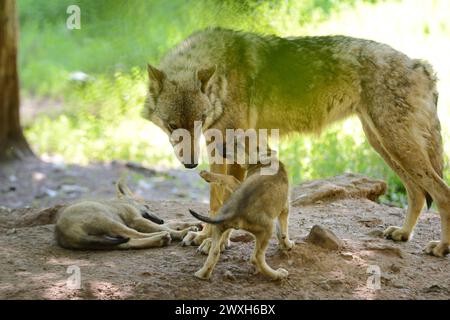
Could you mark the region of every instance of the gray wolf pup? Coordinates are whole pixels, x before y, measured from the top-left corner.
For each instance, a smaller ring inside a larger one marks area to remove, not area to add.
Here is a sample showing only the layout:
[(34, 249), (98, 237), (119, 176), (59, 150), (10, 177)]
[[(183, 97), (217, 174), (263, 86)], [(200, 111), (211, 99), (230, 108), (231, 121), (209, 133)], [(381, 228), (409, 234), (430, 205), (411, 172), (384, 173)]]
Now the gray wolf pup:
[[(291, 37), (264, 36), (213, 27), (193, 34), (166, 54), (158, 67), (148, 66), (150, 83), (145, 108), (145, 117), (159, 126), (170, 135), (177, 127), (193, 132), (194, 122), (201, 121), (205, 130), (212, 128), (222, 131), (225, 137), (225, 129), (279, 129), (281, 135), (291, 132), (318, 133), (329, 124), (355, 114), (359, 117), (368, 141), (398, 175), (406, 187), (408, 200), (405, 222), (402, 227), (392, 226), (385, 230), (385, 236), (396, 241), (407, 241), (411, 236), (425, 203), (435, 202), (441, 218), (441, 241), (431, 241), (425, 249), (430, 255), (443, 256), (449, 253), (450, 231), (450, 189), (443, 179), (443, 150), (437, 108), (438, 96), (434, 71), (429, 64), (421, 60), (412, 59), (388, 46), (377, 42), (343, 36)], [(210, 162), (210, 171), (214, 173), (231, 174), (241, 181), (246, 172), (238, 165), (215, 164)], [(216, 216), (222, 200), (230, 194), (222, 187), (212, 185), (211, 189), (210, 214)], [(201, 232), (188, 234), (184, 240), (185, 244), (200, 245), (211, 233), (211, 228), (207, 227)], [(196, 166), (198, 139), (192, 142), (191, 162), (183, 164), (189, 169)], [(174, 145), (179, 141), (171, 141)]]
[(190, 231), (196, 231), (199, 224), (176, 222), (164, 224), (163, 220), (152, 214), (144, 201), (133, 194), (121, 179), (116, 185), (117, 199), (105, 201), (92, 201), (86, 200), (75, 203), (62, 209), (55, 226), (55, 238), (60, 246), (70, 249), (101, 249), (105, 250), (116, 249), (131, 249), (159, 247), (169, 244), (171, 239), (180, 240)]
[(226, 188), (230, 189), (231, 195), (220, 209), (216, 217), (210, 218), (199, 214), (192, 210), (188, 211), (199, 220), (215, 225), (212, 229), (212, 241), (208, 256), (204, 266), (194, 274), (201, 279), (209, 279), (219, 257), (228, 229), (243, 229), (253, 234), (255, 238), (255, 246), (251, 261), (259, 272), (275, 280), (286, 278), (289, 273), (284, 269), (273, 270), (266, 262), (265, 257), (266, 249), (273, 232), (274, 220), (277, 219), (277, 237), (281, 249), (288, 250), (294, 246), (293, 242), (289, 240), (288, 231), (289, 197), (289, 188), (288, 177), (283, 164), (279, 162), (278, 171), (272, 175), (261, 173), (262, 167), (267, 166), (259, 162), (245, 165), (248, 175), (242, 183), (233, 176), (213, 173), (202, 171), (200, 174), (205, 181), (221, 185)]

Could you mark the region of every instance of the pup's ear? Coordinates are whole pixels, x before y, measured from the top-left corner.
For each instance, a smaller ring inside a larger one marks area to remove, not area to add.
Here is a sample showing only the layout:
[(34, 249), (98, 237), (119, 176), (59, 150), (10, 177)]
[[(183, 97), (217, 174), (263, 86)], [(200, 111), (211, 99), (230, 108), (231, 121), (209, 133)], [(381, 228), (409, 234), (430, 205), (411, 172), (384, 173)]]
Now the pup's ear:
[(119, 199), (128, 198), (134, 198), (134, 195), (128, 187), (125, 182), (125, 178), (121, 177), (116, 184), (116, 194)]
[(155, 96), (159, 95), (163, 87), (163, 83), (166, 76), (164, 72), (156, 68), (149, 64), (147, 64), (148, 78), (149, 76), (150, 84), (150, 92)]
[(200, 88), (203, 93), (205, 93), (207, 87), (210, 80), (214, 74), (216, 70), (216, 66), (215, 65), (213, 66), (208, 68), (197, 70), (197, 77), (200, 82)]

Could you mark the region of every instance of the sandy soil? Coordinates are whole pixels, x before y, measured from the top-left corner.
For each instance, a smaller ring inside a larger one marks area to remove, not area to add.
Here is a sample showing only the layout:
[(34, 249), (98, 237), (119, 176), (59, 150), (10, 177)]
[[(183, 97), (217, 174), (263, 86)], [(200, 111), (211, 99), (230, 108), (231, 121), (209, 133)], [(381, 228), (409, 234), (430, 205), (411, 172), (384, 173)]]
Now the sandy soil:
[[(314, 182), (293, 188), (290, 221), (291, 238), (296, 242), (296, 247), (288, 253), (280, 253), (273, 238), (267, 253), (267, 261), (273, 268), (282, 267), (289, 271), (288, 280), (274, 283), (260, 275), (254, 275), (249, 259), (253, 244), (251, 237), (239, 232), (234, 232), (232, 245), (222, 255), (210, 281), (200, 281), (192, 275), (204, 262), (206, 256), (196, 253), (196, 247), (181, 247), (177, 242), (163, 248), (131, 251), (70, 251), (58, 247), (53, 240), (54, 221), (57, 210), (42, 211), (36, 208), (22, 208), (27, 205), (42, 207), (69, 202), (80, 197), (113, 196), (113, 181), (123, 172), (133, 170), (123, 164), (93, 165), (87, 168), (77, 167), (55, 168), (52, 164), (35, 163), (26, 168), (15, 167), (0, 173), (0, 203), (7, 207), (0, 207), (0, 299), (272, 299), (450, 299), (449, 258), (434, 258), (423, 253), (422, 249), (428, 241), (439, 239), (439, 216), (434, 212), (423, 212), (413, 240), (407, 243), (394, 243), (381, 237), (382, 230), (389, 225), (400, 225), (403, 219), (405, 210), (372, 202), (386, 188), (382, 182), (349, 175)], [(207, 191), (192, 172), (188, 178), (185, 173), (173, 173), (170, 183), (159, 177), (166, 177), (167, 172), (144, 174), (130, 183), (147, 198), (152, 209), (163, 218), (189, 220), (187, 208), (193, 208), (203, 212), (207, 212), (207, 204), (202, 202), (207, 196)], [(313, 225), (319, 225), (332, 231), (344, 242), (344, 248), (335, 251), (322, 248), (306, 241), (305, 238)], [(80, 267), (81, 289), (73, 289), (67, 286), (69, 265)], [(367, 285), (370, 280), (369, 267), (381, 270), (379, 290)], [(44, 196), (36, 198), (45, 187), (56, 192), (44, 192)], [(68, 184), (82, 187), (62, 188)], [(24, 185), (18, 182), (27, 179)]]

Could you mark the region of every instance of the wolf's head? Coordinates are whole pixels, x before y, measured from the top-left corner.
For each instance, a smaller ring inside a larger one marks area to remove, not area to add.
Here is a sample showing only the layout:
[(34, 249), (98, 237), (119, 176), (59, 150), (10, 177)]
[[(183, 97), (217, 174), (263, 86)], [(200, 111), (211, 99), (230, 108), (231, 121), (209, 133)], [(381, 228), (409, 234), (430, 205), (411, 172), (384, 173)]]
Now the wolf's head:
[[(196, 125), (204, 130), (210, 127), (218, 118), (222, 113), (222, 104), (218, 101), (213, 79), (216, 72), (216, 66), (194, 71), (182, 70), (174, 76), (169, 77), (164, 71), (156, 69), (156, 68), (148, 64), (149, 87), (148, 94), (144, 108), (143, 116), (158, 126), (168, 134), (171, 143), (174, 147), (180, 143), (189, 144), (188, 148), (184, 148), (177, 155), (179, 159), (186, 168), (194, 168), (198, 165), (199, 142), (201, 131), (196, 133)], [(178, 129), (184, 129), (184, 132), (190, 135), (189, 141), (185, 141), (176, 134)], [(182, 153), (190, 150), (189, 155)]]

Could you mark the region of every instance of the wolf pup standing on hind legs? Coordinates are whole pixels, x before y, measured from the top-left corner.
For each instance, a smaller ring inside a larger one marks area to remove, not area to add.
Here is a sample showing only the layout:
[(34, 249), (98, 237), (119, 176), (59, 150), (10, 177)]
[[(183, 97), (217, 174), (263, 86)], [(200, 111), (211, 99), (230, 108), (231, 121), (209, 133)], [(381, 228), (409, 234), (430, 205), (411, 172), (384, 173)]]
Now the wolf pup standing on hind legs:
[[(203, 130), (213, 128), (222, 131), (225, 137), (225, 129), (279, 129), (281, 134), (295, 131), (303, 133), (318, 132), (327, 125), (356, 113), (360, 119), (369, 142), (399, 176), (406, 187), (408, 198), (408, 207), (403, 227), (388, 227), (384, 236), (396, 241), (408, 241), (426, 200), (429, 206), (434, 199), (441, 217), (441, 241), (431, 241), (425, 249), (430, 255), (443, 256), (449, 253), (450, 229), (450, 189), (443, 179), (443, 152), (437, 108), (436, 78), (430, 65), (420, 60), (412, 59), (386, 45), (367, 40), (338, 36), (280, 38), (276, 36), (267, 36), (216, 28), (195, 33), (173, 49), (163, 58), (159, 68), (148, 66), (150, 81), (144, 116), (159, 126), (170, 135), (175, 129), (182, 128), (194, 133), (194, 121), (202, 121)], [(210, 172), (231, 174), (241, 181), (246, 173), (239, 165), (215, 164), (210, 162)], [(223, 199), (229, 195), (221, 186), (211, 186), (210, 215), (215, 216)], [(199, 233), (190, 232), (183, 240), (185, 244), (200, 244), (212, 234), (209, 225)], [(198, 138), (192, 141), (191, 161), (183, 164), (188, 168), (196, 167)], [(170, 140), (174, 146), (180, 141)], [(210, 249), (204, 246), (205, 253)]]
[[(274, 270), (266, 263), (265, 255), (268, 244), (273, 232), (274, 220), (277, 220), (276, 234), (278, 239), (280, 249), (289, 251), (295, 244), (289, 239), (288, 230), (289, 200), (289, 187), (288, 176), (283, 164), (279, 162), (272, 150), (268, 150), (263, 154), (259, 152), (257, 162), (251, 163), (249, 155), (245, 154), (246, 160), (243, 164), (247, 172), (246, 178), (242, 183), (233, 176), (213, 173), (203, 171), (199, 174), (206, 181), (212, 184), (221, 184), (226, 188), (230, 189), (231, 195), (220, 209), (217, 216), (213, 218), (203, 216), (192, 210), (189, 210), (192, 215), (202, 221), (216, 225), (212, 230), (211, 248), (204, 266), (194, 274), (201, 279), (209, 279), (219, 258), (224, 234), (231, 228), (236, 229), (242, 229), (252, 233), (255, 239), (255, 246), (251, 261), (259, 272), (275, 280), (285, 279), (288, 275), (288, 271), (281, 268)], [(265, 161), (261, 161), (261, 157), (267, 158), (269, 157), (278, 162), (278, 169), (271, 175), (265, 173), (264, 168), (270, 165)], [(228, 158), (234, 158), (229, 155), (224, 155)], [(245, 152), (244, 147), (240, 149)]]

